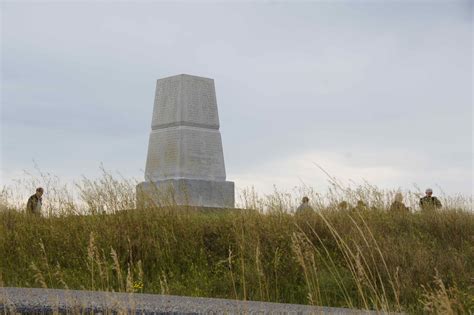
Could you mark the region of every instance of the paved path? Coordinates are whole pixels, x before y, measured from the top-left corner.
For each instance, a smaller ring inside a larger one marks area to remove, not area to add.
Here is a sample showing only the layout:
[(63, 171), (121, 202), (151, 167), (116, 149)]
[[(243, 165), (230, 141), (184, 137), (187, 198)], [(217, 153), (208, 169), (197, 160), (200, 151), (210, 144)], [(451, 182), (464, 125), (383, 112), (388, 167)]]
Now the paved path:
[(25, 314), (50, 314), (55, 313), (66, 314), (162, 314), (289, 314), (299, 315), (310, 314), (369, 314), (369, 312), (339, 308), (318, 307), (305, 305), (260, 302), (207, 298), (186, 297), (166, 295), (137, 294), (68, 290), (22, 288), (0, 288), (0, 314), (20, 313)]

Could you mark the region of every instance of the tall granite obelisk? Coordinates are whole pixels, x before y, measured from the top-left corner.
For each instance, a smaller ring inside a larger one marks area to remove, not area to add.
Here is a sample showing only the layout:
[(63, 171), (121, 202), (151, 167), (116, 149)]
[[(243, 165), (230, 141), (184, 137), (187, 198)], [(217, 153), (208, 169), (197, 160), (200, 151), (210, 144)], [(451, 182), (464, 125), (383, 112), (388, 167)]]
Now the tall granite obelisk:
[(234, 208), (234, 183), (226, 181), (226, 177), (215, 90), (214, 80), (206, 78), (182, 74), (157, 80), (151, 131), (149, 142), (145, 174), (145, 181), (137, 186), (137, 201), (143, 205), (147, 206), (151, 205), (160, 206), (172, 203), (182, 205), (229, 208)]

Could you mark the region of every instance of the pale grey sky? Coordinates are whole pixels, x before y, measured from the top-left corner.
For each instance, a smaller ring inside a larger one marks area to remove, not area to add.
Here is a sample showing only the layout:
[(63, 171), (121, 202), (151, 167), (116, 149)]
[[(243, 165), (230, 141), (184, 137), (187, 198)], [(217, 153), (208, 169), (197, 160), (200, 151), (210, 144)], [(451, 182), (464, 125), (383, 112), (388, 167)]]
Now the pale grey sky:
[(98, 175), (100, 163), (129, 177), (143, 178), (156, 79), (183, 73), (213, 78), (215, 82), (228, 180), (235, 181), (238, 188), (254, 185), (261, 192), (271, 192), (274, 184), (285, 190), (303, 183), (324, 190), (326, 177), (312, 162), (318, 163), (333, 175), (343, 180), (368, 181), (383, 188), (439, 187), (449, 193), (472, 194), (472, 97), (473, 9), (471, 1), (419, 2), (410, 1), (378, 2), (350, 1), (346, 2), (282, 3), (265, 2), (223, 3), (79, 2), (46, 2), (2, 2), (1, 71), (1, 163), (0, 186), (22, 176), (23, 169), (32, 169), (34, 159), (43, 170), (56, 174), (68, 181), (84, 175), (91, 177)]

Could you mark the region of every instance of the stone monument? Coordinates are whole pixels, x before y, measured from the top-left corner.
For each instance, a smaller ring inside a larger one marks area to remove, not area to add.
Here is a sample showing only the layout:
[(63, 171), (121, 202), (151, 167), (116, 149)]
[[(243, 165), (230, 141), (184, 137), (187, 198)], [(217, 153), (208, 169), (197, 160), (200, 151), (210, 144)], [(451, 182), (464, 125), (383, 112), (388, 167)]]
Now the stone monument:
[(214, 83), (212, 79), (182, 74), (157, 80), (154, 106), (145, 172), (145, 181), (137, 186), (137, 198), (138, 206), (163, 206), (170, 203), (182, 205), (223, 208), (234, 208), (234, 183), (226, 181), (226, 177), (221, 136), (219, 129), (219, 121)]

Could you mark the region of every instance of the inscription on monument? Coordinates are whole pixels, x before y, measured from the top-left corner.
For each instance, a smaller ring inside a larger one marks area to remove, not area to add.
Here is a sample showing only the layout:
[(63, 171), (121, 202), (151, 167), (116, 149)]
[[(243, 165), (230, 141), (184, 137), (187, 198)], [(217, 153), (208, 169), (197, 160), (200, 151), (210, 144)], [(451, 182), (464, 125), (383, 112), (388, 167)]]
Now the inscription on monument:
[(184, 101), (187, 106), (185, 106), (186, 110), (184, 114), (183, 120), (186, 121), (208, 125), (214, 125), (218, 126), (217, 106), (213, 82), (209, 80), (186, 80), (184, 84), (189, 91), (193, 92), (184, 94)]
[[(178, 119), (179, 99), (179, 94), (181, 83), (179, 80), (158, 80), (156, 90), (155, 100), (155, 104), (152, 122), (152, 126), (158, 126), (164, 124), (169, 124), (174, 122)], [(157, 103), (160, 106), (156, 106)]]
[(183, 131), (183, 146), (182, 165), (183, 175), (188, 178), (204, 178), (214, 180), (225, 180), (225, 170), (220, 133), (214, 130), (207, 130), (196, 128), (185, 128)]
[(175, 129), (163, 130), (156, 130), (152, 132), (150, 136), (149, 151), (147, 160), (146, 169), (150, 170), (147, 175), (150, 179), (154, 180), (178, 177), (179, 175), (179, 167), (178, 163), (179, 159), (179, 150), (178, 146), (181, 138), (179, 130)]

